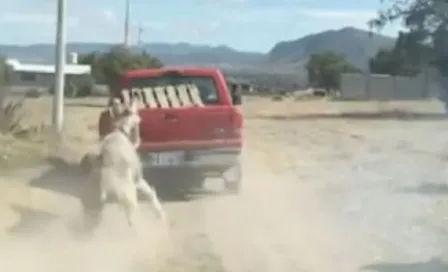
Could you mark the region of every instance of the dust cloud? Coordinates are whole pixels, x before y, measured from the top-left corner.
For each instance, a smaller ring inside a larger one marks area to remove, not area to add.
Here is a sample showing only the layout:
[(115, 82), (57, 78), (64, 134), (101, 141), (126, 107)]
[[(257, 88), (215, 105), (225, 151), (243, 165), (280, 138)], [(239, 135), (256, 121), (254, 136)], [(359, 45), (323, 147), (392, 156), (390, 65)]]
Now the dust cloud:
[(89, 231), (84, 228), (82, 219), (79, 215), (82, 207), (68, 201), (59, 203), (61, 212), (65, 210), (65, 214), (53, 215), (40, 215), (35, 211), (23, 212), (21, 222), (10, 228), (8, 237), (1, 242), (0, 249), (0, 266), (6, 271), (24, 272), (89, 271), (104, 271), (117, 272), (140, 271), (140, 267), (150, 268), (158, 262), (163, 261), (162, 257), (167, 255), (169, 226), (161, 226), (148, 206), (142, 204), (135, 229), (128, 226), (124, 213), (115, 203), (107, 204), (103, 219), (96, 228)]

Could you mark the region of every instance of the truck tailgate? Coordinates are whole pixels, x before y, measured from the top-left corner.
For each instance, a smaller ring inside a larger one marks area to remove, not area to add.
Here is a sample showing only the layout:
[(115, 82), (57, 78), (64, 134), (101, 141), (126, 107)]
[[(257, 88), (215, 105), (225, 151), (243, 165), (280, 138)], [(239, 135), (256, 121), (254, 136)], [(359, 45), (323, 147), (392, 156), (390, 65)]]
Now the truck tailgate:
[(142, 119), (140, 130), (142, 146), (156, 146), (173, 147), (181, 145), (189, 146), (194, 145), (200, 145), (204, 146), (211, 145), (240, 145), (241, 137), (241, 117), (238, 109), (227, 106), (208, 106), (210, 107), (190, 108), (167, 108), (163, 109), (159, 108), (153, 109), (146, 108), (140, 110), (140, 115)]

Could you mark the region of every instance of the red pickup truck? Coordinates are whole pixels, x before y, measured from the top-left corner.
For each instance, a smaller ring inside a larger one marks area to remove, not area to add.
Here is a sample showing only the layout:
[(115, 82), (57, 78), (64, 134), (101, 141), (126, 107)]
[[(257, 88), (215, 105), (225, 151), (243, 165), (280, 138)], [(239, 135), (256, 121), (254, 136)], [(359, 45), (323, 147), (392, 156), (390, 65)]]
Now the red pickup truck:
[[(235, 90), (229, 91), (224, 77), (220, 70), (215, 68), (193, 67), (165, 67), (156, 69), (139, 69), (128, 71), (122, 74), (120, 81), (120, 87), (112, 94), (122, 100), (137, 96), (142, 103), (139, 112), (142, 121), (140, 127), (141, 144), (138, 150), (148, 176), (148, 181), (157, 187), (161, 183), (172, 186), (201, 186), (207, 176), (218, 176), (223, 178), (226, 189), (232, 193), (237, 193), (241, 187), (242, 171), (241, 166), (243, 115), (240, 107), (241, 97)], [(100, 136), (107, 133), (107, 110), (101, 114), (99, 129)]]

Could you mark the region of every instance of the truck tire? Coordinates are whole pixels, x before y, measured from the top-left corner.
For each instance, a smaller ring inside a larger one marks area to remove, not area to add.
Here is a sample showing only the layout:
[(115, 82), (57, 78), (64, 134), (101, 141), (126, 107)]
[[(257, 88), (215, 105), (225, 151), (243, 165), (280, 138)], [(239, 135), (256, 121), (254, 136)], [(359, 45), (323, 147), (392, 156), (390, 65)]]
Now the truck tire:
[(199, 190), (204, 188), (205, 178), (205, 177), (202, 172), (198, 171), (196, 171), (190, 175), (192, 176), (190, 178), (189, 176), (191, 187), (191, 188), (195, 190)]
[(241, 162), (236, 163), (231, 169), (232, 173), (231, 177), (225, 177), (227, 176), (223, 175), (225, 189), (227, 193), (233, 194), (237, 194), (239, 193), (241, 189), (242, 179), (242, 167)]

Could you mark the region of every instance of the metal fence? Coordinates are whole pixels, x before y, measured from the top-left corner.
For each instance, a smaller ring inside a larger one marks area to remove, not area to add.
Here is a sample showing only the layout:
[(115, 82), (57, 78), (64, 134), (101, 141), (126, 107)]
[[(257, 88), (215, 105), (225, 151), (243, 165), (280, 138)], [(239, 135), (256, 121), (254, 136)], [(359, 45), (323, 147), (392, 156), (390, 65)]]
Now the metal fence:
[(415, 77), (394, 76), (374, 74), (343, 74), (341, 78), (341, 99), (360, 100), (419, 100), (426, 99), (437, 96), (441, 93), (444, 85), (442, 79), (438, 78), (437, 79), (428, 71), (427, 71)]

